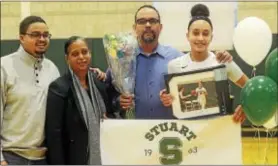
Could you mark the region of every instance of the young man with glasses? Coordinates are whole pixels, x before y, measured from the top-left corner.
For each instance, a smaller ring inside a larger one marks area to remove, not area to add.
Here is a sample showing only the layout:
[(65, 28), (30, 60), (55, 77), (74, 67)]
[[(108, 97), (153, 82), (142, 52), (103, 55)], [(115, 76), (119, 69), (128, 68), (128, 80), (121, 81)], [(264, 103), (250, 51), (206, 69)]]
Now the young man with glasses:
[(28, 16), (20, 23), (19, 34), (20, 46), (18, 50), (11, 54), (1, 57), (1, 101), (0, 105), (1, 117), (0, 121), (1, 139), (1, 165), (45, 165), (45, 155), (46, 149), (43, 145), (44, 137), (45, 112), (47, 92), (49, 84), (61, 75), (54, 63), (44, 57), (44, 55), (49, 45), (49, 42), (51, 35), (45, 21), (41, 17), (35, 16)]
[[(159, 44), (159, 36), (163, 26), (162, 26), (160, 18), (160, 14), (156, 8), (150, 5), (144, 5), (139, 8), (135, 14), (135, 22), (133, 28), (136, 34), (139, 45), (140, 50), (138, 55), (137, 55), (135, 95), (134, 97), (130, 95), (121, 94), (116, 101), (119, 101), (120, 106), (123, 110), (127, 110), (132, 105), (132, 101), (135, 100), (135, 119), (173, 119), (174, 117), (170, 107), (165, 107), (162, 103), (160, 99), (160, 91), (165, 89), (164, 75), (168, 73), (167, 70), (167, 65), (169, 61), (183, 55), (183, 53), (172, 47)], [(231, 61), (232, 57), (229, 55), (221, 55), (217, 57), (217, 59), (224, 62)], [(109, 68), (107, 71), (106, 82), (111, 84), (111, 72)]]

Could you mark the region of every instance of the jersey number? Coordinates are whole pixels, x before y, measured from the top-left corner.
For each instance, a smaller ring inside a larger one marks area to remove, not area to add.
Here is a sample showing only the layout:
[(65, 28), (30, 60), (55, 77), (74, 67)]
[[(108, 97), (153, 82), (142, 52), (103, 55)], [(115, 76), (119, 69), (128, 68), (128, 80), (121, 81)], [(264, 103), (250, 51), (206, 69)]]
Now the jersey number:
[(182, 161), (182, 153), (181, 149), (182, 145), (182, 141), (179, 138), (175, 137), (165, 137), (161, 139), (159, 143), (159, 151), (162, 156), (159, 159), (161, 164), (166, 165), (180, 164)]

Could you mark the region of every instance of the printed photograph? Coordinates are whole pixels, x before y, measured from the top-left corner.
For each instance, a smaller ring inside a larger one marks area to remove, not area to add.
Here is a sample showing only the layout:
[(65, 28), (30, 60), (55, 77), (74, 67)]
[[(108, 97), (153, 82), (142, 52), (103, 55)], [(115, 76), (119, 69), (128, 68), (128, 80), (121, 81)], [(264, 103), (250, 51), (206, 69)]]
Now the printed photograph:
[(218, 103), (216, 89), (215, 81), (203, 81), (201, 80), (196, 83), (186, 84), (182, 84), (178, 85), (179, 97), (180, 104), (182, 113), (183, 112), (188, 112), (201, 110), (205, 111), (210, 109), (211, 108), (212, 108), (218, 107)]
[(200, 70), (199, 71), (171, 74), (166, 78), (168, 82), (169, 91), (174, 97), (172, 105), (173, 115), (179, 119), (201, 118), (213, 115), (222, 114), (226, 114), (232, 111), (232, 105), (229, 96), (228, 82), (225, 70), (225, 66), (214, 67)]

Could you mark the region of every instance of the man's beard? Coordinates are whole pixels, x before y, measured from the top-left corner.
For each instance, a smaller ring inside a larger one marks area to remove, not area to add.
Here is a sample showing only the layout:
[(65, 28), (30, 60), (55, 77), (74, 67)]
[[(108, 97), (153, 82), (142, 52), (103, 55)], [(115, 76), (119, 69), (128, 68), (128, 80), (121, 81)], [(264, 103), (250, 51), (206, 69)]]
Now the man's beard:
[(43, 49), (39, 48), (35, 48), (35, 54), (40, 57), (42, 57), (45, 53), (48, 47), (46, 42), (38, 42), (37, 44), (36, 42), (36, 47), (39, 47), (39, 45), (43, 45), (45, 47)]
[[(142, 34), (141, 39), (142, 41), (147, 44), (150, 44), (154, 42), (156, 38), (156, 34), (152, 31), (146, 32), (146, 31)], [(153, 36), (145, 37), (144, 37), (146, 33), (151, 33), (152, 35)]]
[(45, 54), (46, 51), (35, 51), (36, 56), (41, 57)]

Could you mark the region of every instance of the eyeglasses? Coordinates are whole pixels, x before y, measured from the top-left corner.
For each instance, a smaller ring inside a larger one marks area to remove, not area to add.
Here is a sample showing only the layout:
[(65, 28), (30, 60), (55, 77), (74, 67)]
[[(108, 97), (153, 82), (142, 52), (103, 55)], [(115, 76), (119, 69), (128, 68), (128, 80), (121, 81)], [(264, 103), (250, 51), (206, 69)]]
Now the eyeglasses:
[(144, 18), (136, 20), (136, 23), (140, 25), (144, 25), (148, 23), (146, 22), (149, 22), (149, 24), (154, 25), (161, 22), (159, 21), (161, 20), (153, 18), (149, 19), (145, 19)]
[(42, 33), (44, 34), (38, 33), (26, 33), (23, 35), (27, 35), (34, 39), (40, 39), (42, 36), (44, 39), (48, 39), (46, 38), (50, 39), (52, 35), (48, 33)]

